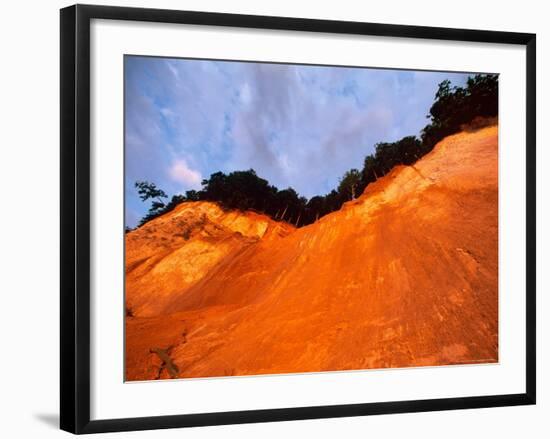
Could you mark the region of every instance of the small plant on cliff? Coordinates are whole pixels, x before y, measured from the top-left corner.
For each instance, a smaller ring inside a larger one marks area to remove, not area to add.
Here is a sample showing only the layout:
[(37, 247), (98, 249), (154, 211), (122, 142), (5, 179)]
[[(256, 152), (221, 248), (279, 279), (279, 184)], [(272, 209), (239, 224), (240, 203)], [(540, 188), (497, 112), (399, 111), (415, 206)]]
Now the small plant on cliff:
[(155, 183), (151, 183), (146, 181), (135, 181), (135, 186), (142, 201), (146, 201), (149, 199), (153, 199), (154, 205), (161, 206), (165, 205), (163, 199), (168, 197), (164, 191), (156, 187)]
[(177, 205), (186, 200), (186, 198), (182, 195), (174, 195), (168, 203), (165, 203), (164, 199), (168, 198), (168, 195), (161, 189), (155, 185), (157, 184), (146, 181), (135, 181), (135, 186), (142, 201), (152, 200), (152, 202), (148, 212), (140, 221), (139, 226), (140, 226), (153, 219), (161, 215), (174, 209)]

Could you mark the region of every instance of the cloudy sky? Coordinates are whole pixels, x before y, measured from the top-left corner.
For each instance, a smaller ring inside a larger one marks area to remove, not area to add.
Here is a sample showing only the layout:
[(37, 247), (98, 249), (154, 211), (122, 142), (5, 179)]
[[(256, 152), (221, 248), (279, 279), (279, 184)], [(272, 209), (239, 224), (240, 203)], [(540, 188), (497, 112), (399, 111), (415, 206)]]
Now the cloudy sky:
[(150, 206), (140, 201), (134, 187), (135, 180), (153, 181), (170, 195), (200, 188), (201, 179), (215, 172), (252, 169), (280, 189), (291, 186), (301, 195), (308, 197), (324, 194), (335, 188), (341, 175), (350, 168), (361, 168), (365, 156), (373, 152), (374, 144), (381, 141), (393, 141), (407, 135), (417, 134), (427, 122), (426, 115), (432, 103), (439, 82), (449, 78), (454, 85), (462, 85), (468, 76), (463, 74), (373, 69), (213, 61), (127, 56), (125, 60), (125, 138), (126, 224), (133, 228)]

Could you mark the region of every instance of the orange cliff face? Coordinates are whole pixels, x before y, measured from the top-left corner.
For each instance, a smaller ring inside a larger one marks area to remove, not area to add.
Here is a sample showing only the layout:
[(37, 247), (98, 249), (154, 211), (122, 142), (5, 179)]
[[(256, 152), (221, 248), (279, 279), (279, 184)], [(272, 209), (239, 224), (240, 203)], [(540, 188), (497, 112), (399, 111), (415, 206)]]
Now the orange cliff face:
[(251, 212), (241, 213), (236, 211), (224, 212), (217, 204), (209, 202), (190, 202), (181, 204), (172, 211), (148, 223), (136, 230), (126, 235), (126, 303), (127, 313), (139, 317), (166, 314), (172, 311), (172, 303), (191, 287), (196, 284), (212, 269), (235, 257), (245, 249), (261, 240), (269, 241), (286, 235), (295, 228), (285, 223), (275, 222), (268, 217)]
[(498, 128), (494, 126), (449, 136), (413, 166), (400, 166), (367, 188), (362, 196), (313, 224), (299, 229), (252, 212), (225, 212), (211, 202), (184, 203), (171, 212), (126, 235), (126, 299), (128, 314), (126, 321), (126, 373), (129, 380), (305, 372), (494, 362), (498, 361)]

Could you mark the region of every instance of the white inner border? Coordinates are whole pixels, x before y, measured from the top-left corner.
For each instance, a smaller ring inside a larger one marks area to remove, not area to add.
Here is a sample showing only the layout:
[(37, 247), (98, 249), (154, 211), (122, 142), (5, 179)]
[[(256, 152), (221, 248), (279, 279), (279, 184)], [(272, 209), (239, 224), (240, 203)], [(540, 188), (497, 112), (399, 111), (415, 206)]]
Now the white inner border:
[[(515, 393), (525, 393), (525, 166), (526, 162), (525, 147), (525, 48), (520, 46), (321, 34), (134, 22), (94, 20), (91, 26), (91, 127), (92, 192), (91, 353), (91, 419), (102, 419), (255, 409), (324, 405)], [(183, 380), (158, 382), (124, 383), (123, 368), (123, 329), (124, 325), (123, 282), (124, 271), (123, 246), (123, 54), (208, 58), (461, 71), (500, 72), (499, 153), (499, 364), (282, 375)]]

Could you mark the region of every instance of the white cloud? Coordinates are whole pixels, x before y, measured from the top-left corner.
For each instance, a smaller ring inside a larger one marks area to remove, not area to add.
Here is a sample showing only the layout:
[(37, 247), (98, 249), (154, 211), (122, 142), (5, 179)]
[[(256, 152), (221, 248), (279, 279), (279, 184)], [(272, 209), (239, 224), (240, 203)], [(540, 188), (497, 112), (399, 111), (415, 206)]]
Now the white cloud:
[(189, 167), (187, 163), (184, 159), (176, 159), (171, 165), (169, 171), (169, 175), (171, 179), (175, 181), (184, 185), (184, 189), (199, 189), (201, 185), (202, 178), (201, 173)]
[(241, 87), (240, 92), (240, 98), (242, 103), (246, 105), (250, 104), (252, 100), (252, 93), (249, 84), (245, 82), (243, 86)]
[(176, 115), (176, 113), (172, 110), (169, 108), (165, 108), (165, 107), (160, 109), (160, 112), (165, 118), (170, 119), (174, 119)]
[(181, 79), (180, 78), (179, 72), (177, 68), (169, 61), (166, 63), (170, 71), (177, 80)]

